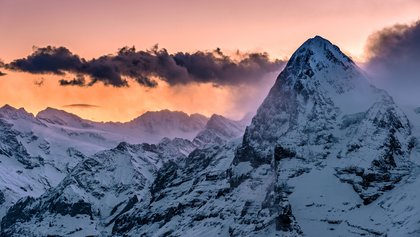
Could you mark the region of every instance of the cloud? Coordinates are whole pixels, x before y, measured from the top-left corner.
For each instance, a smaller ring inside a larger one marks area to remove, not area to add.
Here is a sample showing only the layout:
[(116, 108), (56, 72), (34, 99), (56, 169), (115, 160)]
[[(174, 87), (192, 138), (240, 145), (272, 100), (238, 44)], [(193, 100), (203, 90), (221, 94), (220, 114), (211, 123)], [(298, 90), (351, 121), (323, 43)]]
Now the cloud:
[(73, 108), (96, 108), (100, 107), (100, 106), (88, 104), (71, 104), (67, 105), (62, 106), (68, 108), (70, 107)]
[(39, 78), (34, 80), (34, 84), (39, 87), (43, 86), (44, 84), (44, 78)]
[[(34, 52), (25, 58), (15, 60), (6, 65), (7, 69), (32, 73), (47, 73), (61, 75), (69, 73), (78, 75), (73, 80), (59, 80), (60, 85), (67, 86), (91, 86), (98, 82), (117, 87), (128, 87), (128, 80), (132, 80), (143, 86), (151, 88), (158, 86), (157, 77), (172, 86), (177, 85), (184, 85), (192, 83), (211, 83), (217, 86), (228, 86), (257, 83), (260, 77), (270, 72), (277, 71), (286, 63), (280, 60), (270, 60), (267, 53), (242, 53), (238, 51), (235, 55), (227, 56), (219, 49), (210, 52), (198, 51), (194, 53), (179, 52), (174, 54), (169, 54), (166, 49), (160, 49), (156, 46), (146, 51), (138, 51), (133, 47), (125, 47), (120, 49), (116, 55), (105, 55), (96, 59), (86, 60), (62, 47), (48, 46), (44, 48), (36, 48)], [(90, 81), (86, 81), (85, 76), (89, 77)]]
[(85, 77), (83, 75), (77, 74), (76, 77), (71, 80), (60, 79), (59, 82), (60, 85), (63, 86), (86, 86)]
[(368, 57), (366, 68), (373, 78), (375, 83), (380, 87), (387, 89), (392, 95), (403, 102), (412, 101), (419, 101), (418, 92), (420, 89), (420, 20), (412, 24), (403, 25), (399, 24), (391, 27), (385, 28), (371, 35), (368, 40), (366, 48), (366, 53)]
[[(2, 60), (0, 60), (0, 68), (3, 68), (5, 66)], [(0, 76), (4, 76), (7, 75), (7, 74), (1, 71), (0, 72)]]

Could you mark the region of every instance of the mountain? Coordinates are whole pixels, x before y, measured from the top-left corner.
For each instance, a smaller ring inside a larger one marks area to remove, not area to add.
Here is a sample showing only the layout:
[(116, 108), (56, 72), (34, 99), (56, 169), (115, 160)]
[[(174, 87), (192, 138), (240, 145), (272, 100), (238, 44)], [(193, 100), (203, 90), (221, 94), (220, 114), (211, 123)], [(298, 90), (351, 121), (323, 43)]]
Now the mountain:
[(0, 161), (2, 165), (0, 171), (4, 178), (0, 179), (0, 217), (4, 216), (8, 208), (21, 198), (26, 196), (37, 198), (47, 190), (56, 186), (66, 177), (76, 165), (95, 153), (115, 147), (122, 141), (130, 141), (138, 143), (151, 138), (159, 144), (166, 147), (167, 153), (174, 154), (179, 152), (186, 156), (197, 147), (188, 140), (180, 138), (169, 139), (170, 134), (164, 134), (164, 130), (173, 132), (171, 136), (180, 135), (187, 135), (191, 137), (205, 127), (206, 117), (196, 114), (190, 116), (181, 112), (164, 111), (147, 113), (128, 123), (102, 123), (86, 120), (65, 111), (52, 108), (48, 108), (40, 112), (35, 116), (22, 108), (17, 109), (5, 104), (0, 110)]
[[(349, 217), (348, 213), (359, 208), (363, 205), (379, 205), (375, 201), (390, 190), (404, 182), (410, 175), (414, 166), (409, 158), (414, 139), (411, 135), (411, 126), (406, 116), (386, 92), (371, 86), (361, 70), (335, 46), (321, 37), (316, 37), (305, 42), (293, 55), (253, 119), (244, 136), (243, 143), (239, 149), (233, 170), (238, 169), (237, 179), (249, 176), (259, 167), (269, 165), (274, 171), (273, 185), (279, 196), (295, 210), (289, 221), (298, 224), (303, 232), (319, 235), (352, 235), (352, 233), (367, 234), (371, 231), (386, 234), (386, 224), (370, 225), (365, 228), (355, 219)], [(382, 216), (370, 216), (370, 223), (380, 224)], [(249, 172), (243, 174), (243, 165), (250, 165)], [(284, 195), (283, 189), (295, 190)], [(347, 230), (340, 234), (343, 228)]]
[(23, 108), (17, 109), (7, 104), (0, 108), (0, 118), (12, 120), (27, 120), (35, 122), (37, 122), (33, 115), (34, 114), (29, 113)]
[[(270, 163), (272, 155), (276, 149), (288, 151), (298, 157), (310, 157), (318, 161), (333, 156), (343, 160), (334, 168), (343, 170), (336, 174), (345, 179), (352, 179), (344, 176), (360, 176), (347, 168), (364, 169), (368, 172), (361, 176), (369, 175), (370, 182), (380, 181), (378, 176), (389, 175), (396, 168), (403, 167), (407, 165), (411, 139), (411, 129), (407, 117), (395, 104), (392, 99), (387, 93), (372, 86), (358, 67), (335, 46), (320, 37), (316, 37), (304, 43), (291, 58), (285, 69), (281, 74), (265, 100), (259, 109), (244, 137), (243, 151), (255, 154), (250, 163)], [(370, 194), (371, 188), (362, 187), (353, 180), (348, 180), (367, 203), (376, 197), (377, 192)], [(390, 184), (386, 182), (376, 188), (380, 189)], [(399, 176), (390, 179), (398, 180)], [(250, 160), (245, 154), (245, 160)]]
[(125, 124), (121, 129), (126, 133), (134, 132), (137, 136), (141, 136), (143, 140), (141, 142), (155, 143), (160, 141), (164, 136), (172, 139), (177, 137), (192, 140), (205, 126), (209, 118), (199, 114), (193, 114), (189, 115), (183, 112), (177, 111), (162, 110), (155, 112), (147, 112), (135, 119)]
[[(37, 236), (45, 236), (58, 233), (66, 235), (82, 236), (93, 235), (100, 235), (102, 231), (112, 224), (115, 219), (130, 209), (136, 203), (148, 198), (147, 190), (154, 178), (154, 174), (166, 160), (179, 159), (184, 156), (180, 151), (176, 152), (172, 149), (167, 153), (168, 142), (162, 145), (151, 145), (147, 144), (137, 145), (132, 145), (125, 143), (120, 143), (116, 148), (98, 153), (91, 157), (87, 158), (80, 163), (56, 186), (38, 198), (28, 197), (22, 199), (13, 206), (2, 220), (1, 226), (3, 231), (3, 235), (10, 236), (14, 235)], [(37, 226), (36, 230), (31, 227), (15, 229), (14, 226), (20, 222), (26, 223), (27, 226)]]
[[(0, 119), (0, 172), (1, 176), (0, 183), (0, 216), (3, 217), (7, 209), (19, 199), (26, 196), (31, 196), (36, 197), (40, 195), (48, 189), (57, 185), (64, 177), (69, 170), (85, 157), (83, 154), (73, 147), (63, 147), (57, 146), (55, 142), (50, 142), (32, 131), (23, 129), (23, 127), (33, 126), (39, 128), (39, 126), (46, 128), (33, 117), (28, 118), (36, 123), (21, 122), (21, 116), (16, 123), (20, 125), (20, 130), (15, 130), (14, 125), (7, 120)], [(25, 116), (24, 120), (29, 119)]]
[[(86, 132), (91, 131), (98, 133), (104, 133), (106, 137), (113, 138), (115, 141), (124, 141), (132, 143), (140, 143), (144, 142), (151, 143), (158, 143), (162, 138), (167, 137), (171, 139), (176, 138), (192, 139), (204, 128), (209, 118), (199, 114), (195, 114), (189, 115), (183, 112), (164, 110), (153, 112), (147, 112), (140, 116), (128, 122), (123, 123), (115, 122), (96, 122), (80, 118), (76, 115), (64, 111), (51, 108), (48, 108), (39, 112), (36, 117), (47, 124), (54, 126), (66, 127), (64, 129), (81, 129)], [(115, 142), (114, 145), (119, 143)]]
[[(75, 166), (86, 158), (100, 151), (110, 149), (116, 146), (122, 141), (137, 140), (138, 135), (134, 134), (130, 137), (124, 134), (124, 130), (118, 130), (118, 125), (99, 123), (86, 120), (65, 111), (49, 108), (42, 111), (35, 116), (22, 108), (17, 109), (5, 104), (0, 110), (0, 174), (4, 177), (0, 179), (0, 218), (4, 216), (8, 208), (21, 198), (27, 196), (35, 198), (39, 196), (49, 189), (58, 185)], [(166, 139), (162, 141), (174, 154), (178, 149), (182, 150), (183, 154), (188, 155), (195, 147), (192, 143), (180, 138)], [(200, 123), (205, 116), (193, 115)], [(188, 119), (188, 115), (182, 114), (176, 116)], [(126, 124), (127, 131), (130, 124)], [(149, 116), (148, 120), (154, 120)], [(162, 136), (155, 139), (162, 139)]]
[(246, 126), (243, 121), (234, 121), (226, 118), (220, 115), (212, 115), (208, 121), (204, 129), (194, 138), (193, 143), (198, 147), (202, 147), (209, 144), (222, 144), (232, 139), (241, 137), (243, 135)]
[[(306, 236), (418, 236), (420, 232), (420, 194), (418, 190), (420, 183), (420, 147), (417, 142), (420, 137), (419, 115), (412, 109), (400, 109), (386, 92), (371, 85), (362, 70), (336, 46), (324, 38), (317, 36), (303, 43), (292, 56), (242, 136), (243, 124), (215, 115), (211, 117), (193, 141), (165, 138), (157, 145), (120, 143), (117, 147), (86, 156), (57, 184), (39, 196), (23, 198), (10, 208), (1, 222), (1, 236), (46, 235), (85, 236)], [(143, 119), (150, 122), (131, 121), (130, 124), (160, 131), (162, 119)], [(20, 160), (12, 151), (19, 150), (19, 142), (11, 142), (6, 146), (9, 158)], [(180, 115), (169, 124), (182, 124), (186, 116)], [(3, 133), (12, 138), (14, 133), (6, 125)], [(24, 160), (37, 160), (19, 151)], [(183, 132), (194, 126), (188, 123)]]
[(44, 110), (40, 111), (36, 116), (40, 120), (50, 124), (54, 124), (71, 127), (78, 128), (93, 128), (95, 123), (91, 121), (83, 119), (76, 115), (69, 113), (65, 111), (52, 108), (49, 107)]
[(104, 122), (95, 122), (81, 118), (65, 111), (51, 108), (47, 108), (37, 114), (36, 118), (41, 121), (50, 126), (57, 126), (63, 129), (81, 129), (86, 132), (90, 131), (102, 134), (106, 137), (116, 141), (126, 141), (134, 144), (143, 142), (154, 143), (158, 143), (164, 138), (174, 139), (179, 138), (193, 140), (196, 147), (204, 146), (210, 144), (216, 143), (220, 144), (234, 138), (237, 138), (243, 135), (246, 126), (250, 121), (249, 114), (239, 121), (235, 121), (216, 114), (212, 115), (210, 119), (200, 114), (193, 114), (189, 115), (183, 112), (165, 110), (153, 112), (147, 112), (137, 118), (125, 123)]

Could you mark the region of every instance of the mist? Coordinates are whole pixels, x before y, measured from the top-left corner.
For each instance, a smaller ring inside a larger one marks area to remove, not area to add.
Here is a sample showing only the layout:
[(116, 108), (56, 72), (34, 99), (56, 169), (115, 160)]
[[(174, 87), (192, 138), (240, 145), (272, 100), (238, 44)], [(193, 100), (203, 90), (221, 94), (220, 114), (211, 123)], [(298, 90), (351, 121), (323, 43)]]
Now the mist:
[(371, 35), (368, 39), (366, 46), (366, 55), (368, 60), (364, 66), (366, 70), (371, 78), (373, 83), (378, 87), (387, 90), (394, 98), (400, 104), (415, 106), (420, 106), (420, 41), (420, 21), (410, 24), (399, 24), (385, 28)]

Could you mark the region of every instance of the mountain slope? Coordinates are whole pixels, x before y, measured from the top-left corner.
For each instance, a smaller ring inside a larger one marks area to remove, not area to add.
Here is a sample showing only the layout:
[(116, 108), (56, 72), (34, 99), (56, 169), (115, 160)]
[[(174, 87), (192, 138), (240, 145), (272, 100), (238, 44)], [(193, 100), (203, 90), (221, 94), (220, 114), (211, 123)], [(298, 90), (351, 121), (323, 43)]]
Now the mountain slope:
[(155, 178), (156, 172), (162, 165), (166, 161), (185, 157), (180, 150), (174, 150), (173, 144), (167, 142), (159, 145), (142, 144), (138, 145), (132, 145), (125, 143), (120, 143), (116, 148), (100, 152), (82, 161), (54, 188), (49, 190), (38, 198), (29, 197), (21, 199), (10, 209), (2, 220), (1, 224), (3, 236), (17, 236), (28, 235), (43, 236), (59, 234), (69, 236), (76, 236), (99, 235), (112, 225), (116, 218), (129, 210), (138, 202), (142, 203), (144, 199), (148, 199), (148, 188)]
[[(80, 162), (87, 156), (92, 155), (97, 152), (115, 147), (122, 141), (141, 141), (143, 137), (150, 137), (149, 133), (142, 133), (134, 122), (125, 124), (98, 123), (87, 120), (61, 110), (50, 108), (45, 109), (35, 116), (27, 112), (23, 108), (17, 109), (6, 105), (0, 108), (0, 160), (1, 164), (0, 169), (2, 176), (0, 180), (1, 203), (0, 218), (4, 215), (7, 209), (19, 199), (26, 196), (37, 197), (50, 188), (54, 187)], [(155, 134), (154, 141), (164, 137), (161, 125), (166, 123), (166, 127), (173, 126), (172, 131), (184, 129), (188, 133), (197, 133), (207, 119), (203, 116), (197, 115), (189, 116), (183, 113), (165, 111), (153, 113), (147, 116), (147, 120), (139, 119), (136, 123), (140, 121), (151, 121), (143, 124), (155, 124), (149, 132), (155, 132), (155, 127), (161, 127), (160, 134)], [(164, 140), (167, 146), (172, 148), (174, 152), (181, 148), (186, 156), (191, 151), (196, 148), (191, 142), (178, 138)], [(156, 116), (161, 117), (160, 122), (153, 122)], [(184, 127), (180, 127), (184, 121)]]
[[(37, 197), (50, 188), (56, 186), (75, 165), (84, 159), (84, 154), (74, 147), (83, 148), (83, 142), (77, 142), (74, 140), (70, 144), (67, 139), (64, 141), (48, 131), (48, 127), (32, 115), (21, 109), (16, 109), (9, 106), (5, 106), (0, 109), (0, 171), (1, 175), (0, 182), (0, 191), (2, 198), (2, 204), (0, 210), (0, 217), (3, 217), (7, 209), (19, 199), (26, 196)], [(95, 149), (92, 145), (90, 150)]]

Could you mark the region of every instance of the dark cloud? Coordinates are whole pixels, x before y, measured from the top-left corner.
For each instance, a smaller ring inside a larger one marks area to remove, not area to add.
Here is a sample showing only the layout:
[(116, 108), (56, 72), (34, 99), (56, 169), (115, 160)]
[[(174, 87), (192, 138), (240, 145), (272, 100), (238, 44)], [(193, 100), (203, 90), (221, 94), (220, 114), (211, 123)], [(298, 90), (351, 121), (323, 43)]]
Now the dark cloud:
[(392, 27), (386, 28), (370, 36), (366, 48), (366, 52), (369, 59), (366, 65), (366, 68), (373, 78), (375, 83), (379, 86), (389, 90), (394, 97), (402, 100), (419, 101), (418, 93), (420, 89), (420, 21), (409, 25), (396, 25)]
[(66, 107), (69, 108), (67, 107), (78, 108), (96, 108), (100, 107), (100, 106), (88, 104), (68, 104), (70, 105), (65, 105), (62, 107)]
[(83, 75), (77, 74), (76, 77), (71, 80), (60, 79), (59, 82), (60, 85), (63, 86), (86, 86), (85, 77)]
[(66, 71), (72, 71), (77, 70), (81, 68), (85, 62), (84, 60), (80, 59), (80, 57), (71, 53), (67, 48), (61, 47), (56, 47), (48, 46), (44, 48), (35, 48), (34, 52), (26, 58), (16, 60), (5, 66), (10, 69), (34, 73), (51, 73), (61, 75), (65, 74)]
[[(33, 73), (50, 73), (60, 75), (70, 73), (80, 75), (72, 80), (60, 80), (60, 85), (67, 86), (90, 86), (98, 82), (117, 87), (128, 86), (128, 78), (144, 86), (152, 88), (157, 86), (158, 82), (152, 78), (157, 77), (171, 85), (183, 85), (193, 83), (210, 83), (219, 86), (257, 83), (260, 77), (270, 72), (277, 71), (286, 63), (280, 60), (271, 61), (266, 53), (243, 53), (237, 52), (236, 55), (227, 56), (219, 48), (212, 52), (206, 52), (198, 51), (194, 53), (181, 53), (169, 54), (166, 49), (160, 49), (156, 46), (149, 50), (143, 51), (136, 51), (134, 47), (125, 47), (119, 50), (116, 55), (105, 55), (96, 59), (86, 60), (71, 52), (66, 48), (49, 46), (44, 48), (37, 48), (32, 54), (25, 58), (16, 60), (6, 65), (8, 69)], [(89, 76), (90, 82), (86, 81), (84, 76)]]
[[(0, 60), (0, 68), (3, 68), (5, 66), (2, 60)], [(1, 71), (0, 72), (0, 76), (4, 76), (7, 75), (7, 74)]]

